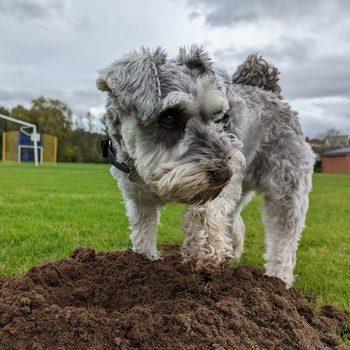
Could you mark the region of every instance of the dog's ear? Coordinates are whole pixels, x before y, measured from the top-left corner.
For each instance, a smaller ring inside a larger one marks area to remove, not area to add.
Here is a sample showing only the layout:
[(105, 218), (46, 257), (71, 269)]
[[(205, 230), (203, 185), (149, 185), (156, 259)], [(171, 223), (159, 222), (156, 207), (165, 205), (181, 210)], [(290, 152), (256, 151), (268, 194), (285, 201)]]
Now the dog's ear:
[(161, 94), (159, 77), (158, 76), (158, 69), (166, 60), (166, 53), (159, 48), (152, 52), (148, 49), (142, 49), (141, 52), (133, 52), (124, 58), (115, 62), (104, 70), (100, 71), (100, 75), (97, 81), (97, 86), (101, 91), (105, 91), (116, 97), (121, 108), (127, 113), (136, 112), (139, 117), (144, 121), (153, 113)]
[(202, 73), (207, 73), (213, 71), (213, 64), (209, 55), (203, 48), (195, 44), (188, 49), (184, 47), (179, 49), (179, 53), (176, 59), (177, 64), (186, 65), (190, 69), (195, 69)]

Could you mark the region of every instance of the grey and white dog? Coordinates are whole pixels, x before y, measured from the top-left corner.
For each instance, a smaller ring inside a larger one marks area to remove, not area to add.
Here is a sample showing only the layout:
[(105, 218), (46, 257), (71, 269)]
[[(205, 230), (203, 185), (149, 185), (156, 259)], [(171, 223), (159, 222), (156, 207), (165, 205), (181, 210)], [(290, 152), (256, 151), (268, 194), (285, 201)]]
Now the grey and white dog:
[(296, 114), (282, 99), (277, 81), (277, 70), (257, 56), (251, 56), (238, 69), (231, 80), (223, 71), (216, 68), (206, 52), (195, 44), (189, 50), (181, 49), (176, 59), (168, 59), (164, 51), (160, 49), (133, 52), (101, 71), (97, 83), (98, 89), (107, 92), (106, 114), (108, 129), (118, 162), (127, 164), (130, 174), (112, 166), (111, 172), (118, 182), (124, 197), (127, 212), (132, 230), (131, 239), (134, 251), (155, 260), (160, 257), (157, 247), (157, 230), (161, 208), (168, 202), (186, 203), (189, 207), (185, 215), (183, 257), (197, 269), (209, 269), (217, 267), (232, 259), (238, 259), (242, 256), (245, 227), (240, 214), (256, 191), (264, 193), (264, 219), (266, 230), (266, 275), (280, 277), (288, 287), (292, 285), (297, 247), (304, 225), (308, 204), (314, 156), (309, 146), (305, 142)]

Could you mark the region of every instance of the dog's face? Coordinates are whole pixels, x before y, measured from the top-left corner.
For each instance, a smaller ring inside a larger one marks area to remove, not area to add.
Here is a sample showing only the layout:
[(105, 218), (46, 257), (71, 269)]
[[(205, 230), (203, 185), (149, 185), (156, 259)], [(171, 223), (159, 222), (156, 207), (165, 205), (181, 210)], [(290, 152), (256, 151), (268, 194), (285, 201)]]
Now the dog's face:
[(109, 133), (122, 147), (134, 161), (138, 173), (150, 190), (166, 200), (188, 204), (202, 204), (218, 196), (231, 177), (234, 170), (243, 167), (243, 157), (239, 150), (240, 142), (223, 131), (223, 125), (219, 122), (228, 108), (224, 86), (213, 72), (210, 60), (205, 52), (201, 48), (193, 47), (190, 51), (181, 50), (177, 60), (167, 60), (163, 51), (157, 49), (154, 53), (144, 50), (140, 53), (134, 53), (124, 59), (118, 61), (102, 72), (97, 84), (100, 89), (108, 92), (107, 115), (110, 127)]

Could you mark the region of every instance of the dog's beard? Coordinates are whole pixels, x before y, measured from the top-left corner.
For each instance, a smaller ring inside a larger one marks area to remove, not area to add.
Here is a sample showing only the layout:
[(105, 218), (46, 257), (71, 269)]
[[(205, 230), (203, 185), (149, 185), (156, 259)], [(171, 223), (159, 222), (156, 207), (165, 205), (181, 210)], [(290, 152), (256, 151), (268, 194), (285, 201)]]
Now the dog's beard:
[(201, 205), (216, 198), (220, 193), (227, 183), (219, 184), (213, 184), (210, 180), (208, 173), (214, 167), (206, 166), (202, 166), (198, 163), (190, 162), (178, 162), (165, 164), (156, 169), (149, 178), (147, 182), (153, 192), (170, 201), (174, 202), (183, 203), (189, 205)]

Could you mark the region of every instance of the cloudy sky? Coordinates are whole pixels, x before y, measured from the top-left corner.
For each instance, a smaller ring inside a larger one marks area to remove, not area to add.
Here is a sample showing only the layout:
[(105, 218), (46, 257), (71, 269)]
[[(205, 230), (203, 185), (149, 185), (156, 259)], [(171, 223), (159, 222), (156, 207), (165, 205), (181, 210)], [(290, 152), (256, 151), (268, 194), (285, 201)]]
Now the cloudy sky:
[(95, 128), (100, 129), (99, 118), (103, 112), (104, 95), (95, 88), (96, 72), (129, 51), (143, 46), (152, 47), (162, 46), (170, 56), (176, 56), (179, 47), (199, 43), (207, 49), (216, 64), (232, 72), (249, 54), (258, 52), (280, 69), (283, 95), (299, 113), (305, 134), (312, 137), (320, 134), (330, 128), (338, 129), (350, 135), (350, 0), (295, 0), (291, 1), (269, 0), (101, 0), (0, 0), (0, 104), (11, 108), (19, 103), (29, 106), (31, 99), (41, 96), (57, 98), (68, 104), (77, 118), (90, 111), (95, 117)]

